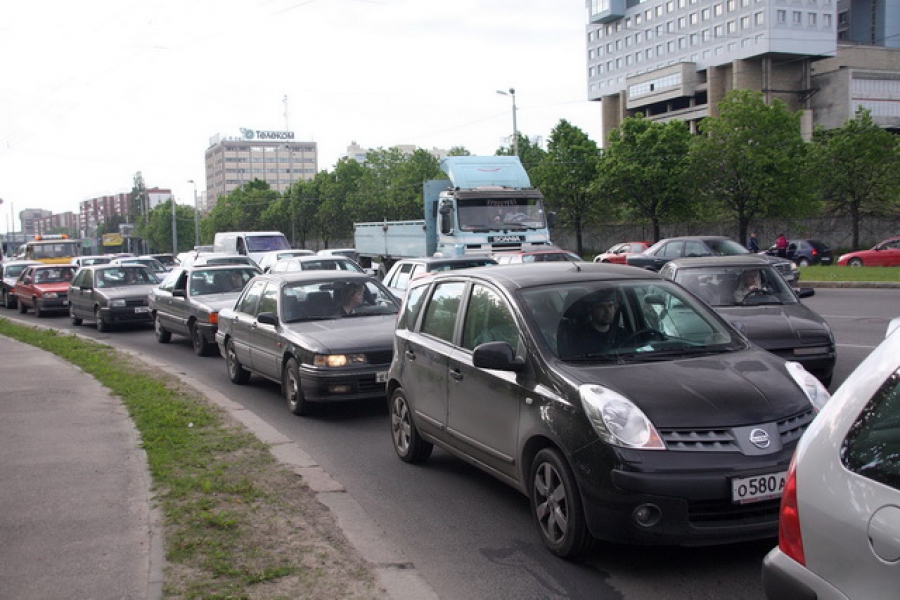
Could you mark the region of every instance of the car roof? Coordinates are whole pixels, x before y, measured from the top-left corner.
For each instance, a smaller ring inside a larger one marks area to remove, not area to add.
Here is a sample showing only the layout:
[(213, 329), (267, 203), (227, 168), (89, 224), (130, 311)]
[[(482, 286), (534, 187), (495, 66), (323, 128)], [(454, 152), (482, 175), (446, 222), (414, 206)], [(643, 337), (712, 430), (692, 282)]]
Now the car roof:
[(303, 271), (298, 271), (282, 273), (267, 273), (255, 276), (254, 280), (270, 280), (288, 283), (301, 282), (328, 281), (347, 281), (351, 280), (368, 281), (376, 281), (373, 277), (364, 273), (352, 271), (314, 270), (307, 270)]
[(39, 261), (25, 260), (11, 260), (7, 261), (2, 261), (2, 266), (27, 266), (29, 265), (44, 264)]
[(214, 264), (193, 264), (185, 266), (177, 266), (173, 268), (173, 271), (190, 271), (199, 270), (215, 272), (216, 271), (224, 270), (228, 271), (236, 269), (250, 269), (261, 273), (261, 269), (256, 265), (244, 263), (218, 263)]
[(415, 283), (422, 282), (427, 283), (446, 279), (461, 278), (478, 279), (491, 282), (509, 290), (547, 285), (596, 281), (649, 280), (665, 281), (657, 273), (628, 266), (586, 262), (558, 262), (554, 263), (543, 263), (488, 266), (472, 269), (442, 271), (429, 278), (416, 279)]
[(473, 256), (451, 257), (433, 257), (406, 258), (399, 260), (394, 264), (407, 263), (417, 263), (429, 265), (434, 264), (443, 264), (466, 263), (474, 261), (483, 260), (488, 262), (488, 264), (497, 264), (496, 260), (487, 256)]
[(714, 256), (706, 257), (694, 257), (674, 259), (668, 262), (669, 268), (689, 268), (733, 266), (738, 267), (748, 267), (753, 266), (760, 267), (768, 267), (773, 265), (768, 259), (756, 254), (750, 254), (748, 255)]
[[(128, 263), (116, 264), (110, 263), (87, 265), (80, 268), (78, 272), (85, 270), (90, 270), (94, 271), (99, 270), (112, 270), (124, 268), (133, 268), (144, 269), (149, 272), (149, 268), (143, 263), (130, 262)], [(67, 265), (73, 267), (76, 265)]]

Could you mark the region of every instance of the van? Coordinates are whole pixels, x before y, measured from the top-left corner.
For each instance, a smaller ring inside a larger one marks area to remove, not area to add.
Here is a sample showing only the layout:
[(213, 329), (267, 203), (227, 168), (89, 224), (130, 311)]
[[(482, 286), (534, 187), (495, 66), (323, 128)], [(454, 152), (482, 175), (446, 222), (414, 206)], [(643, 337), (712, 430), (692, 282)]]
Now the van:
[(214, 252), (219, 252), (237, 254), (248, 256), (258, 263), (264, 254), (271, 251), (290, 249), (290, 245), (285, 235), (277, 231), (264, 231), (262, 232), (221, 232), (215, 234), (214, 243)]

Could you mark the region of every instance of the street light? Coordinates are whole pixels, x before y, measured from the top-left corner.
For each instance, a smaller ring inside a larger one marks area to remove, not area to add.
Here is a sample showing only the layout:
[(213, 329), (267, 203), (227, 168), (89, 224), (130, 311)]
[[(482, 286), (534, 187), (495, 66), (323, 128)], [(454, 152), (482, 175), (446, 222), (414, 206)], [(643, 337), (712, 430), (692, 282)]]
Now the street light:
[(200, 233), (199, 218), (198, 201), (197, 188), (196, 183), (192, 179), (187, 182), (193, 184), (194, 198), (194, 203), (195, 213), (194, 217), (195, 225), (195, 247), (200, 246)]
[(513, 144), (515, 157), (519, 155), (518, 143), (517, 116), (517, 111), (515, 99), (515, 88), (509, 88), (508, 92), (499, 90), (497, 90), (497, 93), (505, 96), (510, 96), (512, 100), (513, 135)]

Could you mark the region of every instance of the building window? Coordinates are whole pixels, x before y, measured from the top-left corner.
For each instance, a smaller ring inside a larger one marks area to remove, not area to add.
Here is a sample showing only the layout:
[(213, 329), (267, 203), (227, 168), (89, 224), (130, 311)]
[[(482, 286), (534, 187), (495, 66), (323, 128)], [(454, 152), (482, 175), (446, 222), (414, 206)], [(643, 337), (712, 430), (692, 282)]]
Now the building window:
[(664, 7), (661, 5), (657, 6), (656, 5), (655, 11), (656, 17), (660, 18), (661, 16), (662, 18), (663, 14)]
[(716, 25), (714, 28), (714, 37), (716, 38), (720, 38), (724, 37), (724, 29), (722, 25)]
[(681, 49), (685, 49), (687, 46), (687, 39), (683, 36), (682, 36), (678, 38), (678, 48)]
[(670, 54), (675, 52), (675, 42), (674, 40), (667, 42), (667, 49)]
[(832, 16), (830, 13), (826, 13), (824, 14), (823, 15), (823, 27), (830, 29), (832, 25)]
[(786, 22), (786, 10), (780, 10), (782, 9), (776, 11), (776, 22), (779, 24), (785, 24)]
[(675, 11), (675, 3), (673, 0), (669, 0), (666, 4), (666, 12), (671, 13)]
[(690, 35), (690, 45), (693, 46), (697, 45), (699, 38), (698, 34), (694, 33)]
[(750, 16), (745, 16), (741, 18), (741, 28), (744, 29), (749, 29), (750, 27)]
[(763, 10), (758, 12), (754, 13), (754, 21), (755, 25), (759, 26), (764, 24), (764, 14)]
[(838, 14), (838, 24), (841, 25), (846, 25), (848, 22), (848, 12), (845, 11)]
[(793, 11), (792, 16), (792, 24), (795, 25), (801, 25), (802, 23), (802, 12), (798, 11)]
[(808, 14), (808, 26), (812, 27), (816, 27), (817, 25), (817, 13), (811, 12), (809, 13)]
[(696, 12), (692, 12), (689, 16), (689, 21), (690, 25), (694, 26), (697, 25), (698, 21), (698, 15)]
[(639, 13), (635, 15), (634, 20), (635, 25), (640, 25), (642, 22), (642, 15), (643, 14)]
[(704, 43), (709, 42), (711, 38), (711, 34), (710, 29), (705, 29), (701, 31), (701, 38)]
[(705, 8), (701, 10), (701, 17), (702, 21), (708, 21), (710, 18), (710, 10), (709, 8)]
[(736, 32), (736, 22), (733, 20), (726, 22), (726, 30), (728, 34), (732, 34)]
[(686, 17), (679, 17), (677, 23), (678, 23), (678, 27), (679, 29), (683, 29), (685, 28), (687, 24)]
[(724, 11), (723, 10), (723, 5), (720, 3), (713, 5), (713, 15), (717, 17), (722, 15)]
[(727, 0), (727, 10), (730, 12), (734, 11), (736, 7), (736, 4), (735, 0)]

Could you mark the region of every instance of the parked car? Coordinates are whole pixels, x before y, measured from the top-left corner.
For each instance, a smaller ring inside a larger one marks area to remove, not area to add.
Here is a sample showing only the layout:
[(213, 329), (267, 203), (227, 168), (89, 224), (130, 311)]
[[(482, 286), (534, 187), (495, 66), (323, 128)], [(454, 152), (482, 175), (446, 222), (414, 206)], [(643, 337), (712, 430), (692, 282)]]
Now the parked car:
[(494, 258), (498, 264), (515, 264), (543, 262), (583, 262), (583, 259), (575, 253), (570, 251), (559, 249), (540, 250), (515, 252), (497, 252), (492, 254), (492, 258)]
[[(753, 342), (782, 358), (799, 362), (827, 387), (831, 384), (836, 358), (835, 342), (831, 328), (825, 320), (799, 300), (816, 294), (813, 288), (792, 289), (764, 257), (756, 255), (677, 259), (669, 262), (659, 271), (661, 275), (680, 284), (702, 299)], [(742, 295), (741, 281), (748, 275), (758, 276), (759, 282), (756, 289)]]
[(0, 262), (0, 299), (6, 309), (16, 308), (17, 304), (15, 293), (15, 283), (21, 273), (27, 266), (43, 264), (37, 261), (23, 260), (11, 260), (4, 262)]
[(629, 254), (640, 254), (652, 246), (652, 242), (642, 241), (635, 242), (624, 242), (614, 245), (605, 252), (594, 257), (593, 262), (620, 264), (626, 264), (626, 259)]
[(765, 593), (771, 600), (804, 598), (885, 600), (897, 598), (900, 569), (900, 335), (895, 332), (887, 337), (850, 375), (804, 435), (797, 448), (783, 493), (778, 544), (763, 560), (762, 577)]
[(34, 312), (36, 317), (40, 318), (51, 312), (65, 312), (67, 308), (67, 296), (69, 285), (75, 273), (75, 267), (67, 264), (46, 264), (42, 263), (27, 266), (21, 272), (14, 285), (14, 293), (19, 312), (24, 314), (31, 308)]
[(142, 256), (132, 257), (118, 257), (109, 262), (114, 265), (137, 264), (142, 265), (159, 278), (164, 278), (170, 269), (164, 266), (161, 262), (154, 258), (149, 256)]
[(316, 254), (313, 251), (304, 249), (288, 249), (284, 250), (277, 250), (264, 253), (259, 260), (258, 265), (263, 272), (267, 272), (268, 270), (276, 261), (297, 256), (308, 256)]
[(860, 267), (863, 266), (900, 266), (900, 236), (895, 236), (887, 239), (877, 244), (871, 249), (847, 253), (840, 256), (837, 265), (842, 266)]
[(387, 380), (392, 441), (398, 457), (409, 463), (425, 462), (435, 444), (528, 495), (540, 537), (553, 554), (572, 558), (589, 549), (593, 538), (640, 544), (715, 544), (775, 536), (781, 489), (797, 441), (829, 397), (826, 389), (797, 363), (786, 361), (750, 343), (709, 307), (680, 286), (652, 273), (622, 266), (588, 263), (490, 267), (441, 273), (411, 283), (397, 324), (395, 352)]
[(451, 270), (479, 267), (498, 264), (496, 260), (486, 257), (428, 257), (408, 259), (401, 259), (394, 264), (383, 280), (385, 284), (396, 297), (402, 299), (410, 282), (414, 279), (429, 274)]
[[(789, 239), (786, 254), (786, 258), (792, 260), (799, 266), (803, 267), (811, 265), (831, 265), (833, 262), (833, 252), (830, 246), (820, 240), (808, 239)], [(770, 256), (777, 256), (777, 249), (775, 245), (771, 245), (764, 253)]]
[(112, 261), (114, 257), (107, 255), (85, 255), (72, 258), (72, 264), (79, 268), (83, 266), (87, 266), (97, 264), (105, 264)]
[(154, 324), (156, 339), (161, 343), (170, 343), (172, 334), (184, 336), (191, 340), (195, 353), (200, 356), (217, 353), (215, 334), (218, 328), (219, 310), (232, 306), (249, 280), (262, 272), (258, 267), (247, 265), (217, 265), (212, 266), (178, 267), (172, 270), (158, 287), (153, 288), (149, 294), (149, 305)]
[[(399, 307), (390, 292), (377, 280), (367, 275), (345, 271), (303, 271), (294, 273), (261, 275), (250, 281), (232, 308), (220, 311), (216, 341), (225, 360), (229, 377), (234, 384), (246, 384), (252, 373), (279, 383), (289, 410), (296, 415), (306, 415), (314, 404), (357, 400), (382, 399), (386, 396), (384, 384), (393, 352), (393, 331)], [(361, 303), (346, 314), (346, 302)]]
[[(730, 256), (750, 254), (749, 250), (739, 243), (724, 236), (684, 236), (662, 239), (641, 254), (629, 255), (626, 259), (626, 264), (658, 272), (668, 261), (679, 258), (714, 256)], [(792, 261), (775, 256), (766, 257), (789, 284), (796, 285), (799, 281), (800, 277), (797, 265)]]
[(160, 283), (159, 279), (142, 264), (111, 264), (84, 266), (78, 271), (69, 289), (69, 315), (73, 325), (78, 326), (85, 320), (93, 320), (98, 331), (103, 332), (118, 324), (152, 324), (152, 317), (148, 303), (148, 296), (152, 288)]
[(342, 271), (360, 273), (364, 273), (363, 269), (354, 260), (341, 256), (330, 256), (310, 255), (308, 256), (299, 256), (278, 260), (270, 267), (269, 272), (274, 274), (279, 273), (286, 273), (310, 270), (319, 270)]

